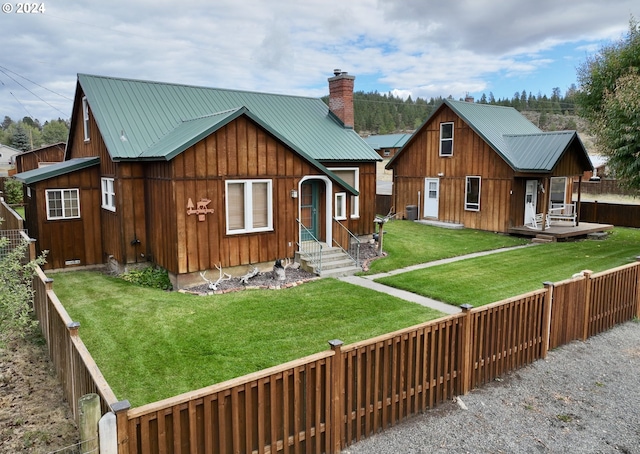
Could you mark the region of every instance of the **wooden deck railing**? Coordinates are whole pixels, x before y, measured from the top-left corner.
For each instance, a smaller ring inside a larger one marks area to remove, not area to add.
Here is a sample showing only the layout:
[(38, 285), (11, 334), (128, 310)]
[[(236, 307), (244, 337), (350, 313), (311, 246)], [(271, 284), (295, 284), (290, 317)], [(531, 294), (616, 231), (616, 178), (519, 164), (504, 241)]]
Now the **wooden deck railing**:
[(546, 356), (548, 349), (596, 334), (640, 315), (640, 261), (597, 274), (586, 272), (575, 278), (556, 283), (546, 283), (543, 289), (481, 307), (463, 306), (463, 312), (347, 346), (336, 340), (327, 351), (248, 375), (130, 410), (126, 401), (118, 402), (78, 337), (77, 330), (52, 291), (44, 275), (36, 280), (44, 283), (37, 291), (36, 311), (69, 402), (87, 392), (96, 392), (102, 397), (104, 410), (113, 409), (118, 419), (118, 454), (148, 453), (208, 453), (245, 452), (260, 453), (337, 452), (358, 441), (485, 383)]

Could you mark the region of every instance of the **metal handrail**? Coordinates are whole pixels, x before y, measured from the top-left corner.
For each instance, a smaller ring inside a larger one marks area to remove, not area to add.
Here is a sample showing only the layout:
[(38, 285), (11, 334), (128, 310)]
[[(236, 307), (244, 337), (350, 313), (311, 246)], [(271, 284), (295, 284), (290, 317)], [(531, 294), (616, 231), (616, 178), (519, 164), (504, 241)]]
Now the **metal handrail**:
[(348, 229), (334, 217), (333, 220), (348, 234), (349, 244), (348, 248), (346, 249), (340, 244), (336, 240), (334, 236), (333, 242), (354, 261), (355, 266), (360, 266), (360, 247), (361, 241)]
[[(322, 273), (322, 244), (304, 224), (299, 219), (295, 219), (301, 228), (300, 240), (297, 244), (300, 252), (305, 255), (305, 256), (313, 266), (317, 274)], [(306, 241), (302, 241), (302, 232), (309, 239)]]

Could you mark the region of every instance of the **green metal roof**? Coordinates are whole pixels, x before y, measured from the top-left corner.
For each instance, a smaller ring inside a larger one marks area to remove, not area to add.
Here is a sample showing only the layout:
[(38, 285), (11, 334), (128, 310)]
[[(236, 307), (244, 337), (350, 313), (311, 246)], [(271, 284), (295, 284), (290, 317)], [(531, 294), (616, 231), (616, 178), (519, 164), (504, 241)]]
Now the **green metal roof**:
[(412, 134), (406, 133), (401, 134), (390, 134), (372, 135), (365, 138), (364, 137), (364, 141), (375, 150), (378, 150), (388, 148), (401, 148), (408, 141)]
[[(587, 153), (575, 131), (543, 132), (514, 108), (445, 99), (424, 123), (428, 123), (444, 105), (448, 106), (460, 117), (516, 171), (527, 172), (548, 172), (552, 170), (569, 146), (575, 143), (579, 146), (586, 160), (587, 166), (592, 166)], [(402, 150), (387, 164), (388, 168), (402, 154)]]
[(86, 158), (76, 158), (20, 173), (15, 175), (15, 178), (23, 182), (28, 185), (31, 184), (86, 168), (99, 164), (100, 160), (98, 157), (90, 157)]
[(305, 155), (320, 161), (379, 161), (379, 157), (358, 135), (353, 129), (344, 127), (321, 99), (262, 93), (219, 89), (79, 74), (77, 78), (113, 160), (142, 159), (168, 160), (180, 152), (215, 128), (217, 122), (224, 122), (244, 108), (270, 130)]

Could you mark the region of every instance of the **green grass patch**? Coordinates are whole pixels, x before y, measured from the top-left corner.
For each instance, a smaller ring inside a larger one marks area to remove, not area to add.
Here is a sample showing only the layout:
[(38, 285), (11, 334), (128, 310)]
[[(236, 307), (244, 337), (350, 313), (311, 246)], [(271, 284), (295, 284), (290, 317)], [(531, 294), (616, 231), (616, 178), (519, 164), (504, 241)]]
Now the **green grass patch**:
[(142, 287), (96, 272), (85, 271), (54, 274), (54, 290), (73, 319), (81, 323), (80, 335), (118, 398), (129, 400), (135, 407), (329, 349), (327, 341), (340, 338), (347, 344), (390, 332), (443, 316), (439, 312), (376, 292), (332, 279), (323, 279), (285, 290), (253, 290), (203, 297)]
[(616, 267), (634, 261), (636, 256), (640, 255), (640, 230), (635, 229), (615, 228), (606, 240), (585, 240), (543, 244), (535, 246), (418, 270), (375, 280), (383, 284), (402, 289), (455, 305), (468, 303), (477, 307), (534, 290), (542, 288), (542, 283), (546, 281), (555, 282), (569, 278), (575, 273), (587, 269), (597, 272)]
[(490, 250), (527, 244), (529, 240), (502, 234), (469, 229), (453, 230), (421, 224), (412, 221), (394, 220), (384, 224), (383, 249), (387, 256), (373, 261), (367, 274), (375, 274), (406, 267), (412, 265), (463, 255), (475, 252)]

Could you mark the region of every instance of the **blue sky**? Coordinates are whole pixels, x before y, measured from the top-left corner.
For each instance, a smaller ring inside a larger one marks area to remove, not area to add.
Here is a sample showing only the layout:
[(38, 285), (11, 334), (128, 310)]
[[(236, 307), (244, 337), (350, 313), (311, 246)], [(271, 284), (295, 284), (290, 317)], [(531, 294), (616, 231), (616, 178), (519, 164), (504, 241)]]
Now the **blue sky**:
[(0, 63), (0, 116), (8, 115), (15, 120), (27, 116), (44, 120), (69, 117), (78, 73), (84, 73), (235, 89), (316, 97), (328, 94), (328, 80), (336, 67), (356, 76), (355, 90), (428, 98), (438, 96), (460, 98), (469, 93), (477, 99), (492, 92), (496, 98), (510, 98), (523, 90), (550, 95), (556, 86), (564, 93), (576, 81), (576, 68), (605, 43), (621, 38), (628, 29), (630, 17), (640, 18), (640, 3), (636, 0), (536, 0), (453, 0), (446, 2), (423, 0), (184, 0), (178, 4), (168, 0), (113, 0), (106, 2), (56, 0), (37, 3), (45, 6), (43, 13), (17, 14), (17, 2), (4, 3), (11, 12), (0, 13), (0, 28), (3, 36)]

